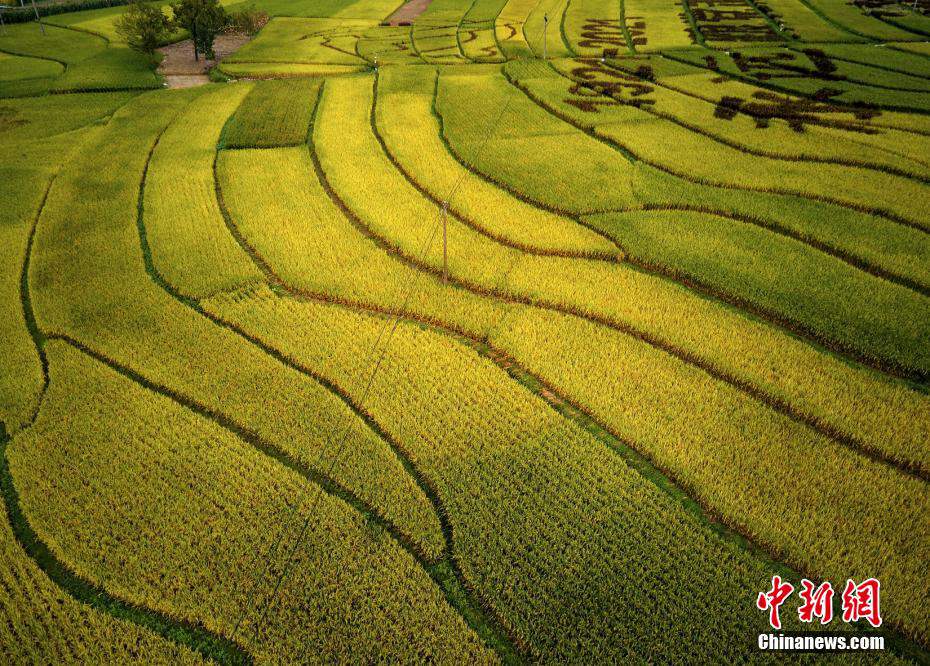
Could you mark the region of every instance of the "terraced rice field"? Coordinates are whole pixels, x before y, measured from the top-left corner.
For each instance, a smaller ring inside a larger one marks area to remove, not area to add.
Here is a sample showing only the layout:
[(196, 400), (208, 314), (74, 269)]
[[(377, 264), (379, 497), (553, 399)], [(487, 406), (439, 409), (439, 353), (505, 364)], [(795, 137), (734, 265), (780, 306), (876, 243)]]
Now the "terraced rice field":
[(756, 602), (773, 578), (833, 582), (838, 615), (844, 582), (880, 579), (882, 624), (801, 622), (796, 594), (780, 609), (785, 630), (884, 636), (882, 651), (805, 655), (809, 661), (930, 663), (930, 28), (926, 2), (814, 0), (432, 0), (416, 18), (390, 21), (398, 0), (257, 0), (272, 17), (256, 38), (218, 65), (217, 84), (167, 91), (148, 60), (121, 44), (112, 24), (122, 7), (58, 15), (0, 32), (0, 492), (0, 659), (5, 663), (745, 663), (786, 657), (758, 650), (756, 636), (773, 630)]

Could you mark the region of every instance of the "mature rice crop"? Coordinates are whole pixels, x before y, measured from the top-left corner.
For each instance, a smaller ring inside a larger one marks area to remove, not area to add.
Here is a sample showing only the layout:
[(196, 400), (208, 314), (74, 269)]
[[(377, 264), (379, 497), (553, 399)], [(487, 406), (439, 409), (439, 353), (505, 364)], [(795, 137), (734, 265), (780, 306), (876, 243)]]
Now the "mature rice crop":
[[(172, 388), (193, 403), (259, 438), (267, 450), (310, 476), (332, 474), (331, 481), (341, 485), (408, 536), (424, 555), (436, 552), (439, 527), (420, 488), (402, 472), (402, 464), (391, 450), (342, 399), (297, 369), (287, 368), (234, 332), (211, 325), (209, 320), (172, 298), (146, 275), (135, 208), (146, 157), (158, 134), (189, 99), (189, 92), (166, 99), (162, 109), (146, 111), (147, 128), (133, 113), (141, 107), (135, 103), (120, 113), (83, 161), (73, 163), (58, 178), (40, 222), (30, 280), (38, 322), (43, 332), (67, 334), (153, 381)], [(99, 187), (112, 193), (107, 201), (89, 200), (79, 212), (69, 205), (69, 193), (89, 173), (94, 173)], [(334, 453), (321, 454), (329, 433), (345, 429), (352, 437), (354, 453), (335, 466)], [(119, 134), (122, 122), (136, 128), (136, 133), (121, 138), (122, 145), (106, 142)], [(87, 234), (83, 242), (62, 243), (78, 227)], [(120, 154), (119, 167), (103, 173), (98, 166)], [(114, 321), (105, 311), (120, 308), (128, 315)], [(97, 287), (117, 282), (119, 287), (98, 292)], [(123, 151), (131, 140), (139, 150)], [(176, 336), (184, 336), (188, 343), (179, 347)]]
[(266, 63), (262, 62), (224, 62), (216, 68), (227, 76), (254, 79), (267, 79), (309, 77), (319, 77), (331, 75), (350, 74), (368, 69), (366, 67), (351, 65), (315, 64), (271, 62)]
[[(0, 514), (0, 579), (4, 593), (0, 598), (0, 655), (8, 663), (123, 662), (140, 661), (156, 664), (192, 664), (203, 663), (191, 651), (164, 640), (128, 622), (115, 619), (104, 612), (92, 609), (76, 601), (54, 584), (26, 553), (16, 539), (5, 508)], [(9, 473), (4, 459), (0, 473), (5, 496), (9, 488)], [(0, 456), (6, 456), (7, 442), (0, 443)]]
[(38, 80), (54, 78), (64, 71), (64, 66), (58, 62), (30, 57), (19, 56), (0, 53), (0, 95), (6, 96), (15, 90), (16, 85)]
[[(900, 349), (925, 349), (930, 343), (930, 298), (866, 273), (791, 238), (784, 238), (745, 222), (689, 211), (650, 211), (592, 216), (586, 219), (615, 238), (629, 255), (649, 266), (658, 266), (677, 276), (706, 285), (715, 291), (726, 292), (765, 311), (799, 322), (827, 338), (835, 330), (835, 321), (845, 321), (847, 326), (837, 337), (848, 335), (847, 344), (870, 344), (880, 354), (892, 356)], [(916, 362), (926, 367), (924, 359)]]
[(749, 52), (739, 50), (723, 52), (692, 51), (665, 52), (665, 57), (687, 63), (699, 65), (718, 73), (780, 92), (797, 95), (818, 101), (827, 101), (853, 107), (876, 107), (924, 113), (928, 110), (930, 102), (924, 83), (920, 89), (911, 90), (904, 86), (893, 86), (893, 79), (888, 79), (887, 84), (880, 87), (848, 81), (833, 74), (832, 61), (818, 57), (814, 61), (806, 55), (793, 51), (782, 51), (760, 50)]
[[(80, 574), (103, 583), (117, 595), (183, 620), (199, 620), (222, 635), (232, 636), (241, 608), (246, 617), (236, 636), (261, 660), (298, 660), (312, 640), (314, 654), (334, 662), (361, 651), (404, 661), (423, 651), (444, 659), (466, 659), (485, 664), (493, 659), (411, 555), (347, 503), (314, 489), (310, 483), (211, 421), (147, 389), (63, 343), (53, 343), (49, 349), (55, 379), (34, 430), (8, 448), (11, 474), (23, 488), (20, 499), (40, 534), (56, 543), (56, 548)], [(277, 569), (255, 577), (253, 559), (269, 552), (282, 529), (289, 536), (312, 509), (315, 548), (292, 553), (287, 565), (294, 570), (284, 589), (273, 592)], [(120, 471), (104, 478), (93, 473), (103, 463)], [(359, 614), (357, 599), (378, 599)]]
[(853, 3), (836, 3), (825, 0), (801, 0), (801, 2), (828, 22), (847, 33), (869, 39), (882, 40), (904, 40), (913, 39), (913, 34), (895, 27), (864, 11)]
[(628, 44), (628, 30), (626, 25), (621, 23), (621, 3), (604, 0), (576, 0), (567, 5), (563, 27), (570, 49), (575, 55), (589, 57), (614, 56), (632, 51), (633, 44)]
[(440, 125), (433, 111), (433, 98), (436, 82), (436, 73), (422, 68), (386, 69), (378, 76), (378, 103), (375, 109), (375, 124), (391, 155), (411, 177), (435, 199), (448, 204), (449, 210), (459, 213), (478, 224), (486, 233), (522, 247), (528, 247), (542, 251), (608, 255), (616, 252), (616, 248), (609, 242), (568, 218), (530, 205), (471, 173), (448, 152), (442, 142)]
[(70, 64), (75, 64), (107, 48), (107, 42), (101, 37), (88, 33), (66, 29), (54, 26), (46, 26), (44, 35), (35, 22), (10, 25), (0, 35), (0, 49), (7, 53), (45, 59)]
[(683, 15), (681, 2), (674, 0), (623, 0), (623, 7), (628, 23), (635, 22), (641, 25), (640, 43), (635, 45), (636, 52), (653, 52), (660, 49), (692, 46), (693, 42), (688, 30), (689, 24)]
[[(152, 261), (167, 281), (188, 297), (201, 297), (218, 291), (238, 288), (261, 278), (259, 273), (225, 230), (225, 223), (217, 203), (214, 179), (215, 150), (222, 128), (233, 111), (252, 90), (249, 83), (209, 90), (192, 102), (160, 137), (148, 165), (143, 204), (147, 234), (152, 250)], [(197, 127), (196, 135), (190, 132), (191, 125)]]
[(496, 38), (501, 47), (503, 54), (508, 58), (528, 56), (532, 55), (526, 34), (526, 21), (529, 14), (537, 3), (533, 0), (508, 0), (501, 10), (496, 21)]
[(221, 141), (224, 146), (229, 148), (286, 146), (305, 143), (311, 117), (319, 91), (319, 82), (300, 80), (273, 80), (258, 82), (240, 104), (224, 128)]
[[(727, 598), (743, 596), (738, 590), (766, 574), (758, 561), (732, 549), (654, 486), (631, 471), (597, 439), (555, 413), (486, 360), (444, 336), (404, 323), (398, 330), (391, 355), (371, 390), (371, 413), (390, 430), (434, 483), (451, 520), (457, 562), (479, 593), (506, 622), (531, 655), (552, 654), (561, 661), (637, 658), (644, 636), (653, 631), (688, 625), (692, 641), (687, 649), (713, 641), (718, 632), (741, 631), (738, 608), (728, 609)], [(334, 381), (350, 381), (367, 346), (378, 334), (381, 319), (322, 304), (293, 302), (268, 293), (245, 299), (218, 299), (209, 305), (306, 363), (332, 369)], [(603, 614), (599, 609), (619, 592), (629, 601), (634, 615), (649, 613), (654, 625), (630, 621), (623, 610)], [(691, 604), (680, 602), (678, 594), (698, 595), (712, 618), (729, 618), (719, 626), (689, 619)], [(442, 372), (446, 388), (434, 396), (418, 388)], [(650, 649), (656, 659), (675, 659), (679, 654), (672, 643)], [(731, 562), (737, 576), (722, 576), (718, 558)], [(493, 389), (493, 400), (474, 392), (475, 385)], [(662, 589), (666, 594), (645, 595), (643, 589)], [(598, 515), (595, 526), (581, 516)], [(676, 549), (674, 558), (661, 554), (669, 548)], [(326, 360), (334, 355), (341, 360), (335, 365)], [(738, 650), (732, 657), (751, 655)]]
[[(554, 258), (507, 256), (502, 248), (492, 247), (490, 241), (474, 234), (455, 220), (449, 220), (450, 238), (454, 248), (456, 236), (463, 235), (468, 241), (458, 241), (470, 251), (450, 263), (450, 270), (478, 290), (489, 290), (507, 297), (530, 298), (543, 303), (554, 303), (573, 311), (584, 312), (616, 322), (626, 322), (658, 334), (661, 339), (685, 340), (695, 335), (694, 342), (685, 343), (686, 354), (708, 354), (708, 328), (693, 324), (677, 327), (662, 319), (685, 306), (686, 301), (674, 286), (617, 266), (575, 263)], [(366, 90), (363, 82), (344, 81), (325, 92), (314, 138), (328, 179), (353, 210), (373, 229), (384, 235), (405, 254), (436, 269), (438, 262), (438, 248), (425, 255), (412, 240), (418, 235), (402, 220), (429, 219), (430, 214), (416, 211), (422, 204), (411, 187), (390, 171), (388, 161), (378, 157), (377, 147), (358, 130), (350, 133), (337, 123), (330, 124), (329, 113), (343, 120), (355, 118), (359, 129), (364, 121), (364, 108), (356, 99)], [(733, 318), (727, 325), (737, 327), (720, 339), (722, 346), (733, 345), (736, 329), (760, 342), (760, 346), (750, 357), (770, 348), (773, 341), (764, 342), (756, 336), (763, 331)], [(390, 211), (381, 211), (368, 203), (376, 187), (388, 187), (390, 181), (395, 204)], [(343, 141), (338, 154), (345, 162), (328, 157), (326, 150), (330, 130), (334, 141), (347, 135), (359, 137), (355, 154)], [(768, 369), (771, 360), (762, 361), (756, 370), (748, 369), (755, 363), (748, 358), (741, 358), (737, 366), (749, 361), (741, 370), (766, 385), (771, 381)], [(507, 274), (508, 282), (504, 285), (496, 284), (484, 276), (494, 262)], [(347, 166), (365, 164), (366, 178), (356, 184), (351, 179)], [(736, 358), (727, 353), (711, 354), (713, 363), (731, 367)], [(839, 369), (826, 370), (834, 364), (821, 355), (817, 361), (809, 360), (797, 369), (813, 361), (829, 375)], [(882, 418), (875, 431), (875, 441), (885, 441), (887, 422)], [(709, 304), (696, 298), (688, 306), (691, 317)], [(795, 377), (775, 394), (790, 386), (793, 393), (800, 387), (796, 371), (782, 370)], [(715, 308), (716, 314), (705, 321), (715, 328), (723, 322), (723, 311)], [(795, 355), (786, 337), (776, 344), (790, 356)], [(611, 298), (613, 293), (642, 294), (633, 300)], [(613, 286), (601, 297), (596, 296), (595, 284)], [(342, 98), (343, 106), (329, 106), (330, 95)], [(660, 314), (654, 309), (661, 303), (668, 303), (668, 309)], [(870, 381), (863, 397), (877, 389)], [(849, 384), (842, 382), (835, 386), (842, 393)], [(914, 408), (925, 403), (915, 394)], [(405, 190), (409, 195), (401, 200), (397, 195)], [(868, 376), (865, 372), (854, 382), (859, 383)], [(813, 408), (818, 413), (823, 414), (824, 405)], [(650, 304), (640, 310), (634, 303)], [(875, 403), (876, 415), (881, 411), (880, 403)], [(428, 226), (419, 234), (426, 237)], [(584, 296), (578, 299), (579, 287)]]
[[(928, 0), (431, 0), (222, 0), (228, 11), (255, 8), (256, 35), (222, 35), (210, 77), (157, 75), (160, 58), (132, 51), (114, 29), (126, 5), (79, 11), (39, 2), (45, 35), (24, 8), (7, 10), (0, 40), (0, 655), (2, 663), (772, 663), (924, 663), (930, 653), (927, 568), (930, 459), (930, 64)], [(778, 596), (776, 575), (795, 589), (780, 613), (784, 631), (852, 632), (885, 639), (885, 650), (846, 655), (767, 653), (756, 647)], [(848, 623), (848, 585), (879, 580), (881, 626)], [(833, 583), (833, 622), (802, 622), (801, 591)]]
[[(516, 66), (506, 71), (533, 98), (558, 115), (568, 117), (576, 124), (613, 143), (647, 163), (703, 183), (805, 196), (815, 199), (828, 199), (860, 209), (884, 211), (911, 224), (930, 228), (926, 221), (923, 203), (928, 192), (928, 184), (873, 170), (866, 174), (861, 167), (838, 164), (807, 165), (803, 161), (779, 160), (776, 164), (764, 157), (746, 155), (732, 146), (722, 145), (686, 128), (657, 117), (634, 105), (621, 103), (600, 108), (596, 115), (572, 103), (569, 94), (573, 84), (569, 79), (534, 69), (527, 71)], [(831, 184), (840, 180), (856, 181), (858, 186), (837, 194)], [(702, 158), (711, 149), (717, 157), (712, 162)], [(636, 124), (637, 132), (625, 132), (627, 123)], [(665, 144), (656, 139), (660, 135), (671, 143)], [(667, 145), (675, 145), (677, 150), (668, 150)]]
[(269, 63), (273, 62), (315, 64), (366, 64), (355, 52), (354, 46), (368, 28), (377, 24), (372, 20), (344, 20), (316, 18), (290, 18), (278, 17), (269, 22), (257, 37), (224, 61), (226, 66), (232, 63)]

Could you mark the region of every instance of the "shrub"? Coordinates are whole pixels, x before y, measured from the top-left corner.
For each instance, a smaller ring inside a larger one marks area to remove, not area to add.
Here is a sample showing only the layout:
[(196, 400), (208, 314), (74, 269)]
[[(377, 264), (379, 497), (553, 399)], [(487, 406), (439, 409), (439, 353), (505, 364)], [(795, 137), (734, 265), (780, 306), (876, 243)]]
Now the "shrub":
[(133, 1), (121, 16), (116, 19), (115, 23), (116, 31), (127, 43), (133, 49), (144, 54), (153, 54), (156, 48), (162, 44), (171, 31), (171, 23), (160, 7), (143, 1)]

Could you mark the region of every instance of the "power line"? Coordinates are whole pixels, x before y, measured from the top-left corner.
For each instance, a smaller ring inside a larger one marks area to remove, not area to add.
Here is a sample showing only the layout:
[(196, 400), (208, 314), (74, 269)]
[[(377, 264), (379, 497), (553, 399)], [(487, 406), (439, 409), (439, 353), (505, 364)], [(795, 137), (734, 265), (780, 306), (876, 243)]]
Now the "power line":
[[(369, 361), (376, 352), (383, 338), (384, 344), (358, 402), (360, 408), (364, 405), (388, 351), (388, 347), (395, 333), (422, 276), (422, 271), (415, 271), (404, 288), (407, 293), (385, 339), (384, 334), (392, 318), (385, 319), (373, 346), (368, 355)], [(289, 574), (295, 560), (293, 559), (304, 538), (324, 492), (321, 485), (292, 546), (288, 554), (283, 568), (277, 578), (254, 628), (255, 634), (277, 600), (277, 596), (283, 582)], [(422, 261), (426, 259), (434, 241), (441, 222), (443, 227), (444, 245), (446, 238), (446, 221), (445, 210), (460, 186), (468, 172), (464, 170), (445, 199), (440, 218), (433, 227), (420, 255)], [(476, 164), (488, 142), (496, 133), (497, 128), (515, 96), (511, 92), (481, 143), (472, 157), (472, 163)], [(337, 463), (341, 461), (346, 440), (354, 420), (349, 419), (335, 449), (336, 454), (329, 466), (325, 476), (329, 478)], [(249, 608), (245, 607), (236, 623), (233, 638)], [(321, 449), (314, 467), (319, 463), (324, 449)]]

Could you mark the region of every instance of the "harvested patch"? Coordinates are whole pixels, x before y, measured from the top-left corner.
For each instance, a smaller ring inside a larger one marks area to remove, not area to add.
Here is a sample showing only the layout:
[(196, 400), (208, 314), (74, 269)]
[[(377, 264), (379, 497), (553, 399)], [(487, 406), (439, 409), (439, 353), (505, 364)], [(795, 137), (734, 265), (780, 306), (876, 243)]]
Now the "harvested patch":
[(384, 25), (395, 26), (408, 26), (430, 6), (432, 0), (409, 0), (396, 11), (385, 21)]

